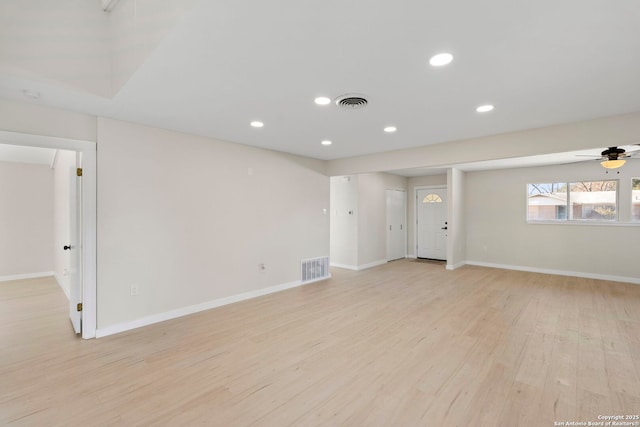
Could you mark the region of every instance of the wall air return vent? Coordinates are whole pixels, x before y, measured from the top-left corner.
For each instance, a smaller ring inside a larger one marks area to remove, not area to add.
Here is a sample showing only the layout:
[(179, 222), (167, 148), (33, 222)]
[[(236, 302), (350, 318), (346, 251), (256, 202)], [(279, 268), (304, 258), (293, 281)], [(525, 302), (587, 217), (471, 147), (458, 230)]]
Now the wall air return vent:
[(356, 109), (360, 109), (366, 107), (369, 101), (362, 95), (356, 94), (347, 94), (339, 97), (335, 100), (336, 105), (342, 108), (351, 110)]
[(330, 277), (329, 268), (329, 256), (316, 258), (301, 260), (301, 283), (307, 283), (313, 281), (321, 280)]

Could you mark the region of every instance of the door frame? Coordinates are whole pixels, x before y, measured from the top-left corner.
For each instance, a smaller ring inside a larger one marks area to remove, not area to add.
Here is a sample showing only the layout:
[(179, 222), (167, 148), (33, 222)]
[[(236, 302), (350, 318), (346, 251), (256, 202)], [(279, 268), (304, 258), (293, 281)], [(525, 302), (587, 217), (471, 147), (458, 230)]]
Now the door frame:
[[(417, 259), (418, 253), (418, 211), (419, 207), (418, 200), (418, 190), (440, 189), (444, 190), (448, 193), (448, 185), (444, 184), (440, 185), (425, 185), (412, 187), (414, 188), (414, 217), (415, 221), (414, 226), (414, 252)], [(449, 242), (447, 237), (447, 257), (446, 262), (449, 263), (448, 256), (448, 252)], [(447, 204), (446, 209), (447, 219), (449, 214)]]
[(30, 134), (0, 130), (0, 143), (15, 145), (68, 150), (82, 153), (83, 171), (82, 202), (83, 219), (82, 230), (82, 305), (82, 339), (95, 338), (97, 322), (97, 277), (96, 273), (97, 247), (96, 231), (97, 227), (97, 163), (96, 142)]

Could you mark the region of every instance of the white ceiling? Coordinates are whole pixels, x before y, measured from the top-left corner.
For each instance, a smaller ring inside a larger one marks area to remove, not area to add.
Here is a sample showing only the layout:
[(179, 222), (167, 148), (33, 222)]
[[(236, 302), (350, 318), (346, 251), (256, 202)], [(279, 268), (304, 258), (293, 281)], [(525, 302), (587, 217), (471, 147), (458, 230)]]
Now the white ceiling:
[[(626, 113), (640, 110), (640, 3), (636, 0), (541, 0), (533, 2), (490, 0), (481, 2), (408, 0), (400, 2), (361, 0), (290, 1), (276, 0), (268, 2), (198, 1), (112, 100), (21, 77), (2, 78), (0, 96), (11, 98), (24, 89), (36, 88), (44, 94), (38, 102), (320, 159), (342, 158)], [(319, 107), (312, 100), (321, 94), (333, 98), (352, 92), (366, 95), (371, 104), (364, 110), (344, 111), (333, 105)], [(430, 56), (446, 50), (456, 57), (448, 67), (434, 68), (428, 64)], [(485, 114), (475, 113), (475, 107), (486, 102), (496, 105), (495, 111)], [(262, 120), (266, 126), (256, 130), (248, 125), (251, 120)], [(388, 135), (381, 130), (388, 125), (397, 125), (398, 132)], [(334, 141), (328, 148), (319, 144), (324, 138)]]

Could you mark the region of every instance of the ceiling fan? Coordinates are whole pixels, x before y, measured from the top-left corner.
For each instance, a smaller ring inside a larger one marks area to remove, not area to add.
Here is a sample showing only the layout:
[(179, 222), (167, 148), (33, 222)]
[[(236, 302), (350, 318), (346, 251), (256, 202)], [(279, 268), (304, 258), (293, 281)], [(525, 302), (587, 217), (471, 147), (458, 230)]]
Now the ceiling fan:
[(636, 158), (640, 158), (640, 150), (628, 151), (623, 148), (612, 146), (614, 147), (609, 147), (600, 153), (600, 156), (584, 155), (580, 155), (578, 156), (593, 157), (598, 159), (603, 167), (607, 169), (616, 169), (624, 165), (626, 161), (626, 159), (635, 157)]

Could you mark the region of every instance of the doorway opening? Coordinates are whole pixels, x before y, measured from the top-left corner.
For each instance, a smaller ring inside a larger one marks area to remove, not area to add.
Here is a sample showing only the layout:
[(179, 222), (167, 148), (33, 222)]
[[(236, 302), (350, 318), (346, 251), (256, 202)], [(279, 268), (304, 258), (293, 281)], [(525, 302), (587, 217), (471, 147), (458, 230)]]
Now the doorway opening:
[[(60, 154), (59, 167), (64, 169), (64, 174), (70, 179), (66, 182), (69, 195), (69, 240), (64, 246), (69, 257), (68, 278), (69, 315), (75, 330), (84, 338), (95, 338), (96, 324), (96, 147), (95, 142), (43, 136), (4, 131), (0, 131), (0, 144), (8, 144), (28, 151), (29, 147), (51, 150)], [(78, 241), (72, 242), (74, 235)], [(65, 286), (61, 284), (64, 291)]]

